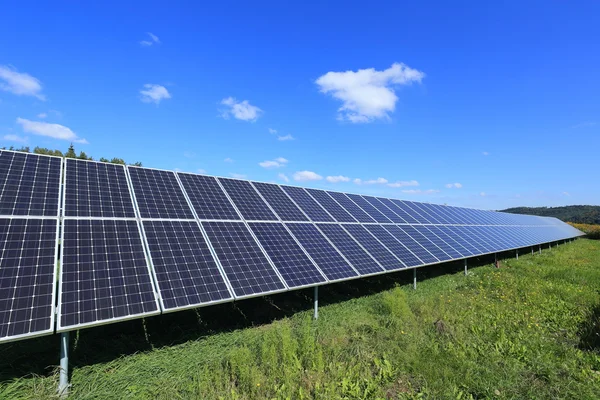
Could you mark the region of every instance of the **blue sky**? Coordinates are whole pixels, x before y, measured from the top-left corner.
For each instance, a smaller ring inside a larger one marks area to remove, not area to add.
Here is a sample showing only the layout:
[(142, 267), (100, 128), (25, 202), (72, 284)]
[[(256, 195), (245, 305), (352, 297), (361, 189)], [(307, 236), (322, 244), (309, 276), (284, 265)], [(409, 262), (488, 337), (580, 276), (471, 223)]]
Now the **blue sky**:
[(37, 146), (66, 149), (69, 143), (95, 157), (120, 157), (129, 162), (142, 161), (145, 166), (285, 183), (313, 187), (491, 209), (523, 205), (600, 204), (599, 156), (600, 142), (600, 31), (598, 2), (529, 1), (525, 2), (394, 2), (357, 6), (344, 2), (290, 4), (235, 2), (205, 5), (188, 2), (107, 2), (101, 5), (77, 5), (65, 2), (8, 1), (3, 4), (0, 28), (0, 120), (0, 146)]

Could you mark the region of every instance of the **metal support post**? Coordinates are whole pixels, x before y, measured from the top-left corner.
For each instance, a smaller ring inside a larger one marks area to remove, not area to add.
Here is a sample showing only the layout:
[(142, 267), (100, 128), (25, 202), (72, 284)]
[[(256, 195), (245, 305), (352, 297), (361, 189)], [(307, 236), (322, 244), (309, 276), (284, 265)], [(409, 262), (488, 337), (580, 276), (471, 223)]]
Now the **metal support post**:
[(69, 365), (68, 357), (69, 347), (69, 332), (62, 332), (60, 339), (60, 367), (59, 378), (58, 395), (63, 398), (67, 396), (69, 391), (68, 371)]
[(416, 268), (414, 269), (413, 270), (413, 289), (416, 290), (417, 288), (417, 272)]
[(468, 272), (467, 269), (467, 259), (465, 259), (464, 262), (464, 272), (465, 276), (466, 276)]
[(318, 286), (315, 286), (314, 289), (314, 319), (317, 320), (318, 318)]
[(519, 256), (519, 252), (517, 248), (516, 253), (516, 258), (518, 261)]
[(494, 254), (495, 258), (494, 264), (495, 268), (496, 268), (500, 267), (498, 265), (497, 253)]
[(531, 247), (531, 252), (533, 256), (534, 254), (534, 249), (535, 248)]
[(540, 244), (539, 247), (539, 254), (542, 254), (542, 248)]

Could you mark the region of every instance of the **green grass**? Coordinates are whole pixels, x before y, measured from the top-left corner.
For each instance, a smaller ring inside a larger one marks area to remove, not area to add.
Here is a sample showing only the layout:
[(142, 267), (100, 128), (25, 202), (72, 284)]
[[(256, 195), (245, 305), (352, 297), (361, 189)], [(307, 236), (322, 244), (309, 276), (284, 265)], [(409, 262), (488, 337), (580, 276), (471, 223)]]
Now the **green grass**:
[[(494, 269), (485, 258), (464, 277), (459, 264), (419, 270), (418, 290), (411, 290), (411, 271), (320, 288), (320, 320), (312, 321), (312, 290), (308, 290), (150, 318), (80, 331), (72, 340), (72, 399), (379, 399), (467, 399), (600, 398), (600, 242), (584, 239), (534, 255), (522, 255), (519, 259), (503, 258), (501, 269)], [(3, 345), (0, 361), (0, 399), (53, 398), (58, 378), (51, 366), (58, 363), (58, 338), (54, 336)]]

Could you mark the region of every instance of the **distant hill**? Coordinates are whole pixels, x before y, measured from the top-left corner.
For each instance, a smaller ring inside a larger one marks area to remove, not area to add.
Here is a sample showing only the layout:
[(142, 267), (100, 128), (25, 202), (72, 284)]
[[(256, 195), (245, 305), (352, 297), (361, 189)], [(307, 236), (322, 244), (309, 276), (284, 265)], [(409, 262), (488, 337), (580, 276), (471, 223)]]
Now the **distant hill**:
[(600, 224), (600, 206), (582, 205), (572, 205), (574, 206), (552, 207), (518, 207), (502, 210), (503, 212), (523, 214), (543, 216), (555, 217), (563, 221), (568, 222), (587, 224)]

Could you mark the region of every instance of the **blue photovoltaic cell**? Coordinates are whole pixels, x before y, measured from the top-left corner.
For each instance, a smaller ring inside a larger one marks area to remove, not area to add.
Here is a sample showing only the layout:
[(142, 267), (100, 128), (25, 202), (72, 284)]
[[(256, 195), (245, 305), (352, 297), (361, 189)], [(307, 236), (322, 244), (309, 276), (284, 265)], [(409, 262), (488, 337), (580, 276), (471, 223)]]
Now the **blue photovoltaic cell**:
[(406, 267), (400, 260), (399, 260), (367, 230), (364, 226), (356, 224), (343, 224), (343, 228), (354, 237), (354, 239), (360, 243), (370, 255), (374, 257), (379, 263), (382, 266), (387, 270), (393, 270)]
[(460, 224), (465, 222), (463, 221), (456, 217), (455, 213), (452, 212), (451, 207), (445, 205), (429, 204), (429, 206), (433, 208), (436, 212), (446, 220), (448, 224)]
[(233, 289), (236, 297), (242, 297), (283, 290), (287, 288), (282, 282), (244, 223), (240, 222), (202, 222), (210, 242)]
[(129, 166), (128, 171), (131, 178), (132, 185), (139, 211), (142, 218), (194, 219), (194, 216), (189, 206), (182, 190), (177, 180), (174, 172)]
[[(436, 246), (446, 255), (450, 258), (454, 259), (463, 257), (462, 255), (452, 247), (430, 230), (424, 225), (419, 226), (414, 226), (414, 230), (415, 229), (429, 240)], [(437, 254), (435, 254), (437, 258)]]
[(487, 240), (480, 232), (476, 231), (476, 227), (470, 226), (463, 226), (465, 227), (460, 227), (472, 240), (474, 244), (479, 245), (487, 252), (491, 252), (495, 251), (499, 248)]
[(476, 227), (482, 235), (486, 237), (490, 241), (495, 244), (497, 248), (502, 250), (507, 249), (514, 247), (509, 241), (504, 238), (498, 236), (493, 228), (496, 227), (482, 226), (480, 227)]
[(308, 221), (308, 218), (303, 213), (285, 193), (278, 185), (272, 184), (254, 182), (253, 184), (263, 197), (283, 221)]
[(389, 220), (395, 223), (405, 223), (406, 221), (399, 216), (378, 199), (376, 197), (368, 196), (363, 195), (362, 197), (373, 207), (382, 214)]
[(58, 210), (61, 175), (61, 158), (0, 150), (0, 215), (11, 216), (58, 216)]
[(136, 217), (124, 165), (79, 160), (66, 158), (65, 175), (65, 196), (64, 215), (81, 217), (132, 218)]
[(346, 194), (337, 192), (327, 192), (330, 196), (334, 198), (346, 211), (359, 222), (371, 223), (376, 221), (372, 218), (364, 211), (351, 200)]
[(479, 240), (475, 240), (466, 229), (466, 226), (442, 226), (441, 229), (452, 233), (454, 238), (458, 241), (465, 247), (469, 249), (475, 253), (473, 254), (484, 254), (489, 252), (490, 250), (485, 247), (481, 244)]
[(438, 262), (439, 260), (436, 258), (429, 252), (418, 242), (402, 230), (397, 226), (391, 225), (385, 225), (384, 228), (406, 247), (415, 255), (425, 264), (429, 264)]
[(318, 224), (317, 226), (323, 233), (355, 268), (361, 275), (367, 275), (383, 271), (383, 268), (340, 226), (336, 224)]
[(425, 248), (439, 260), (443, 262), (452, 258), (442, 250), (424, 235), (417, 231), (415, 227), (411, 226), (403, 226), (398, 229), (402, 230), (406, 233)]
[(460, 254), (461, 257), (465, 257), (473, 255), (474, 253), (470, 251), (463, 246), (456, 240), (443, 230), (441, 226), (430, 225), (426, 227), (436, 235), (453, 248), (456, 252)]
[(53, 328), (53, 295), (55, 288), (54, 272), (56, 267), (57, 219), (16, 219), (0, 218), (0, 342), (20, 336), (32, 336), (44, 333), (51, 333)]
[(319, 222), (335, 222), (335, 221), (320, 204), (317, 203), (303, 188), (288, 186), (280, 186), (294, 201), (312, 221)]
[(454, 219), (456, 224), (475, 224), (476, 222), (470, 215), (463, 212), (458, 207), (446, 206), (447, 210), (448, 213), (452, 215)]
[(382, 223), (391, 223), (392, 221), (388, 218), (362, 196), (354, 194), (347, 194), (347, 196), (363, 210), (373, 219), (377, 222)]
[(470, 240), (468, 239), (456, 229), (451, 229), (451, 227), (445, 226), (439, 226), (436, 228), (454, 240), (462, 246), (473, 255), (482, 254), (482, 249), (479, 248), (470, 243)]
[(418, 214), (426, 221), (425, 223), (439, 224), (443, 223), (437, 219), (435, 215), (428, 210), (422, 207), (422, 203), (412, 202), (405, 200), (401, 202), (407, 207), (413, 210), (417, 214)]
[(307, 252), (323, 272), (329, 281), (345, 279), (358, 276), (358, 274), (313, 224), (299, 223), (288, 223), (286, 225)]
[(198, 225), (195, 221), (176, 221), (155, 220), (143, 222), (144, 229), (159, 290), (165, 311), (195, 306), (232, 299), (231, 295)]
[(356, 222), (356, 220), (330, 196), (325, 191), (313, 189), (306, 189), (309, 194), (338, 221), (341, 222)]
[(440, 212), (439, 207), (435, 207), (434, 205), (425, 203), (413, 203), (414, 205), (418, 205), (424, 212), (421, 214), (425, 214), (436, 221), (440, 224), (451, 224), (451, 222), (445, 218), (445, 216)]
[(377, 197), (377, 199), (392, 211), (405, 221), (399, 223), (403, 223), (416, 224), (420, 222), (390, 199), (386, 198)]
[(193, 207), (199, 219), (230, 220), (240, 220), (240, 217), (223, 190), (214, 177), (179, 172), (177, 174)]
[[(401, 209), (404, 213), (409, 215), (415, 222), (409, 221), (406, 222), (413, 223), (417, 223), (426, 224), (431, 222), (422, 216), (406, 204), (400, 200), (394, 199), (389, 200), (397, 207)], [(404, 215), (400, 215), (405, 219)]]
[(93, 325), (119, 318), (132, 318), (155, 314), (159, 312), (145, 253), (136, 220), (79, 220), (67, 219), (63, 221), (64, 237), (62, 244), (63, 252), (61, 267), (62, 281), (59, 318), (61, 328), (65, 329), (87, 325)]
[(248, 223), (251, 229), (287, 284), (289, 288), (326, 282), (326, 280), (283, 225), (280, 223), (254, 223)]
[(219, 178), (219, 180), (243, 217), (247, 220), (266, 220), (277, 221), (278, 219), (269, 208), (267, 204), (263, 200), (250, 183), (251, 182), (225, 178)]
[(421, 260), (399, 241), (380, 225), (365, 225), (365, 227), (372, 234), (400, 259), (407, 267), (411, 267), (425, 264)]

